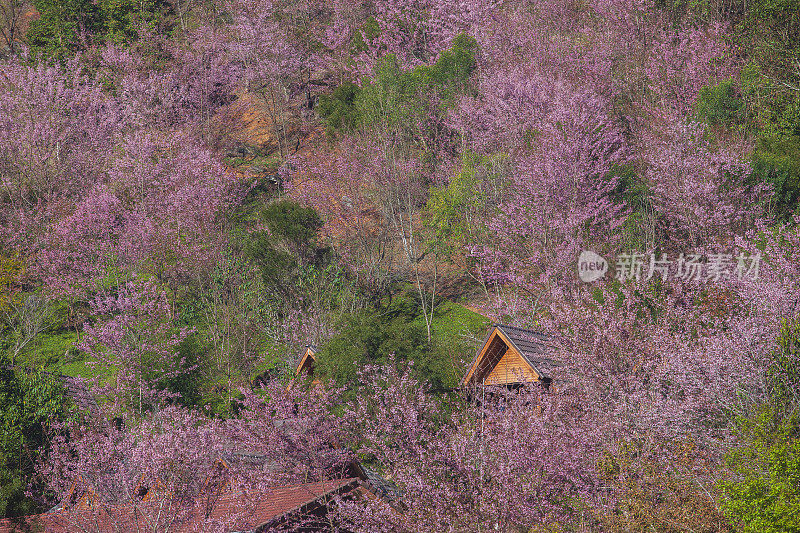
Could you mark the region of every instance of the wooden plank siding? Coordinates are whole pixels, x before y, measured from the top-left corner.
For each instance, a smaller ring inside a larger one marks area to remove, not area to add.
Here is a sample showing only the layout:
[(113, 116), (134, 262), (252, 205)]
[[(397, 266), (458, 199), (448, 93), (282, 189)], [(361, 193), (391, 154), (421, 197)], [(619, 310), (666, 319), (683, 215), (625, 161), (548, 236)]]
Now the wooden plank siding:
[(484, 383), (487, 385), (503, 385), (537, 381), (538, 377), (527, 362), (524, 361), (521, 355), (512, 348), (507, 350), (499, 362), (494, 367), (485, 379)]
[[(544, 352), (539, 351), (528, 354), (524, 354), (518, 349), (517, 345), (506, 333), (502, 328), (507, 326), (496, 325), (488, 335), (472, 364), (462, 380), (462, 386), (499, 385), (514, 385), (539, 381), (549, 385), (550, 378), (541, 374), (540, 370), (531, 363), (530, 356), (535, 355), (539, 363), (553, 364), (549, 359), (540, 359)], [(536, 339), (536, 335), (543, 336), (539, 333), (518, 328), (507, 327), (516, 334), (522, 332)], [(533, 345), (526, 343), (526, 347), (536, 350), (540, 344)], [(527, 341), (523, 337), (517, 341)]]
[(496, 363), (500, 361), (508, 347), (506, 343), (500, 338), (496, 329), (495, 329), (485, 343), (480, 353), (473, 364), (464, 380), (466, 382), (471, 380), (479, 384), (491, 370)]
[(512, 344), (496, 327), (469, 371), (464, 381), (477, 384), (496, 385), (504, 385), (518, 383), (522, 381), (537, 381), (539, 377), (532, 367), (527, 363), (518, 351), (514, 349)]

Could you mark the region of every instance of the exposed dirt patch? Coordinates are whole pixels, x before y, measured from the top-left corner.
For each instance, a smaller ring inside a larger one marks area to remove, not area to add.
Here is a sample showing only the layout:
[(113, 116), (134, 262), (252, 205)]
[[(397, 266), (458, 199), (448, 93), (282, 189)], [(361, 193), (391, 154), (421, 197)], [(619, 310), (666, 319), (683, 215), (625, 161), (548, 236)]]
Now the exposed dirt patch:
[(278, 150), (272, 121), (269, 116), (268, 109), (263, 99), (251, 93), (247, 92), (238, 95), (237, 99), (231, 106), (229, 114), (233, 122), (230, 133), (230, 138), (236, 143), (257, 147), (263, 151), (269, 151)]

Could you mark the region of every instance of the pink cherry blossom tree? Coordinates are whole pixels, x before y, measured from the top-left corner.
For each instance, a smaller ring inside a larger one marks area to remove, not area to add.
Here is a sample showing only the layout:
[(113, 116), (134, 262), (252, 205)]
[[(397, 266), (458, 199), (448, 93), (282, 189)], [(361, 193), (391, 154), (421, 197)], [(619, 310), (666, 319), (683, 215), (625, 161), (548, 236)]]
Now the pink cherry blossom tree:
[[(599, 246), (598, 251), (612, 251), (620, 244), (619, 229), (625, 218), (625, 206), (613, 193), (619, 182), (612, 171), (614, 167), (627, 161), (629, 149), (620, 129), (608, 115), (607, 106), (601, 97), (579, 91), (565, 83), (554, 84), (545, 78), (526, 77), (520, 71), (510, 78), (506, 74), (492, 75), (484, 81), (487, 101), (465, 100), (458, 119), (462, 129), (471, 131), (477, 147), (490, 154), (504, 145), (516, 147), (511, 160), (512, 168), (509, 183), (495, 216), (486, 223), (491, 242), (476, 245), (471, 252), (477, 257), (480, 276), (497, 287), (508, 285), (524, 290), (531, 310), (546, 305), (548, 301), (561, 299), (559, 292), (575, 279), (573, 272), (574, 261), (582, 249)], [(507, 299), (499, 304), (509, 309), (517, 305)]]
[(221, 243), (221, 214), (226, 207), (236, 202), (241, 190), (236, 179), (211, 154), (188, 135), (178, 134), (170, 137), (147, 133), (132, 133), (123, 140), (117, 157), (101, 182), (83, 191), (81, 200), (75, 199), (75, 208), (51, 223), (51, 233), (43, 237), (38, 244), (39, 273), (50, 286), (66, 294), (90, 294), (99, 289), (100, 278), (111, 277), (117, 284), (131, 279), (138, 273), (156, 276), (165, 281), (189, 280), (193, 273), (208, 267)]
[(212, 419), (179, 406), (168, 406), (146, 414), (138, 422), (127, 421), (124, 427), (82, 426), (77, 425), (53, 427), (50, 458), (39, 465), (38, 475), (50, 490), (51, 504), (58, 504), (59, 510), (41, 518), (72, 529), (100, 533), (120, 530), (173, 531), (232, 531), (260, 525), (252, 523), (255, 508), (269, 501), (274, 486), (343, 478), (354, 456), (345, 446), (348, 425), (330, 411), (340, 400), (340, 391), (325, 389), (289, 392), (282, 383), (274, 383), (257, 392), (245, 391), (237, 416), (226, 420)]
[[(58, 510), (40, 517), (46, 524), (68, 530), (102, 533), (121, 530), (164, 532), (177, 530), (196, 531), (230, 531), (235, 525), (243, 523), (256, 504), (248, 500), (236, 472), (222, 462), (229, 450), (222, 423), (178, 407), (168, 407), (144, 419), (135, 426), (123, 429), (70, 426), (60, 427), (51, 439), (51, 450), (47, 461), (39, 465), (38, 477), (44, 481)], [(225, 505), (225, 513), (214, 512), (224, 500), (226, 491), (239, 492), (238, 506)]]
[(42, 237), (49, 222), (58, 217), (65, 207), (76, 198), (78, 192), (91, 188), (110, 164), (111, 150), (120, 118), (116, 105), (103, 93), (99, 84), (82, 74), (77, 60), (71, 60), (62, 68), (40, 64), (32, 66), (13, 60), (6, 60), (0, 75), (0, 140), (0, 158), (2, 197), (2, 239), (9, 245), (31, 252), (32, 245)]
[(97, 323), (84, 325), (84, 334), (78, 347), (90, 357), (90, 364), (100, 367), (96, 380), (95, 392), (110, 401), (112, 411), (120, 412), (128, 406), (141, 416), (145, 409), (155, 406), (167, 399), (177, 396), (167, 389), (167, 381), (191, 370), (178, 355), (177, 346), (188, 333), (175, 327), (165, 292), (158, 290), (153, 282), (136, 283), (128, 282), (115, 296), (98, 297), (92, 302), (93, 314), (100, 319)]
[[(361, 429), (361, 451), (373, 457), (396, 486), (402, 502), (402, 513), (393, 514), (390, 521), (397, 530), (434, 531), (451, 528), (486, 528), (507, 531), (517, 527), (534, 527), (572, 518), (580, 514), (579, 499), (590, 497), (596, 490), (591, 470), (595, 433), (586, 429), (575, 416), (579, 411), (568, 396), (544, 396), (535, 388), (514, 394), (501, 389), (478, 392), (477, 403), (469, 407), (453, 405), (452, 410), (427, 394), (425, 387), (411, 377), (410, 368), (400, 370), (390, 365), (384, 368), (366, 368), (362, 379), (368, 384), (368, 393), (360, 397), (353, 408), (356, 418), (363, 421)], [(363, 516), (369, 521), (373, 515), (369, 513)]]

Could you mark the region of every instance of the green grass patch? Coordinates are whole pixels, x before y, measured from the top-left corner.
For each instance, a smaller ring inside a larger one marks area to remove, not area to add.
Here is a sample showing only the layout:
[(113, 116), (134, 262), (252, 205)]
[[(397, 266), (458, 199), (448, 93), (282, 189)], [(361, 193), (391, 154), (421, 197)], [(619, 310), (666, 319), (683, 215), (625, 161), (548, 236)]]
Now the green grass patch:
[[(435, 307), (431, 327), (432, 342), (445, 344), (464, 337), (464, 335), (479, 335), (492, 323), (489, 319), (468, 309), (457, 303), (447, 301)], [(420, 315), (415, 318), (415, 322), (425, 328), (424, 316)]]
[(247, 157), (227, 157), (223, 158), (223, 161), (227, 166), (241, 170), (246, 170), (239, 167), (253, 167), (258, 170), (261, 171), (277, 170), (281, 163), (281, 156), (277, 152), (265, 155), (258, 155)]
[(415, 372), (421, 380), (428, 382), (434, 390), (443, 391), (452, 389), (458, 385), (466, 366), (472, 359), (478, 344), (490, 321), (484, 317), (454, 302), (444, 301), (435, 308), (431, 325), (431, 337), (428, 341), (425, 318), (412, 288), (408, 287), (377, 309), (365, 309), (345, 318), (339, 325), (340, 333), (333, 337), (318, 353), (317, 366), (320, 376), (333, 378), (338, 384), (358, 388), (358, 371), (368, 364), (386, 364), (394, 353), (394, 359), (401, 364), (406, 361), (413, 362)]
[(19, 358), (20, 363), (31, 368), (42, 368), (47, 371), (72, 377), (81, 377), (85, 379), (91, 379), (99, 376), (103, 382), (111, 379), (116, 373), (116, 367), (100, 363), (93, 365), (89, 364), (90, 360), (75, 347), (80, 335), (73, 331), (60, 331), (44, 333), (21, 354)]
[(108, 382), (116, 375), (116, 366), (99, 363), (95, 365), (91, 364), (89, 360), (74, 360), (76, 361), (66, 362), (54, 367), (51, 371), (57, 372), (70, 377), (80, 377), (89, 380), (99, 377), (101, 382)]
[[(439, 381), (442, 388), (449, 389), (457, 387), (468, 365), (472, 360), (481, 338), (490, 324), (490, 320), (454, 302), (447, 301), (435, 307), (431, 327), (431, 339), (429, 356), (426, 362), (427, 371), (439, 376), (434, 382)], [(417, 316), (414, 322), (424, 329), (425, 325), (423, 316)]]
[(23, 350), (19, 357), (20, 361), (32, 367), (38, 367), (42, 366), (49, 367), (60, 363), (67, 359), (74, 357), (77, 351), (74, 346), (78, 339), (79, 335), (73, 331), (60, 331), (42, 334)]

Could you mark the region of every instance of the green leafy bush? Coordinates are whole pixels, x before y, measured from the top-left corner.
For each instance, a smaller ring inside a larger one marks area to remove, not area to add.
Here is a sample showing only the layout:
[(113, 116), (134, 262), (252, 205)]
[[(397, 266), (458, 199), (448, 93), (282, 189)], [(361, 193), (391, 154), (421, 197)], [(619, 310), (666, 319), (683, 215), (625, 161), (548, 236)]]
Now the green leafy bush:
[(736, 33), (742, 50), (747, 52), (748, 64), (741, 70), (740, 87), (746, 106), (748, 124), (758, 135), (768, 137), (800, 134), (800, 72), (795, 66), (800, 52), (800, 0), (754, 0), (744, 4), (745, 10), (739, 21)]
[(285, 200), (270, 204), (262, 213), (262, 219), (269, 232), (255, 232), (245, 244), (246, 251), (255, 264), (260, 268), (265, 286), (272, 291), (275, 298), (289, 298), (296, 292), (302, 268), (310, 265), (323, 267), (330, 262), (330, 250), (326, 247), (317, 245), (317, 232), (324, 223), (314, 209), (301, 207), (298, 203)]
[(351, 52), (353, 55), (357, 55), (368, 50), (368, 42), (372, 42), (380, 33), (380, 26), (377, 20), (373, 17), (368, 17), (358, 30), (355, 32), (351, 46)]
[[(478, 339), (482, 337), (490, 324), (490, 320), (458, 304), (451, 302), (445, 302), (434, 308), (432, 327), (431, 348), (416, 364), (417, 369), (422, 377), (429, 380), (433, 388), (447, 390), (457, 387), (467, 367), (471, 362), (478, 347)], [(424, 327), (424, 318), (419, 314), (415, 320), (420, 327)]]
[(201, 405), (202, 397), (200, 392), (203, 385), (203, 376), (204, 370), (202, 366), (207, 351), (200, 342), (196, 334), (185, 338), (177, 347), (175, 367), (182, 366), (183, 372), (171, 377), (158, 384), (158, 388), (178, 394), (176, 402), (186, 406), (195, 407)]
[(32, 21), (26, 34), (27, 39), (34, 52), (48, 59), (62, 60), (72, 55), (78, 50), (82, 31), (94, 40), (120, 43), (133, 42), (138, 36), (137, 26), (144, 24), (152, 27), (166, 20), (171, 8), (169, 3), (165, 0), (34, 0), (33, 3), (40, 15), (38, 19)]
[(377, 311), (365, 310), (346, 317), (340, 325), (340, 332), (325, 345), (317, 356), (317, 368), (320, 375), (334, 380), (341, 385), (354, 385), (358, 371), (368, 364), (384, 364), (392, 353), (399, 360), (419, 360), (428, 349), (427, 336), (424, 328), (413, 320), (415, 313), (415, 306), (409, 299), (397, 298), (388, 307)]
[(317, 375), (334, 380), (340, 385), (355, 386), (358, 371), (368, 364), (384, 364), (393, 353), (397, 361), (413, 361), (415, 370), (420, 379), (429, 383), (434, 390), (448, 390), (456, 386), (467, 364), (471, 361), (476, 345), (475, 336), (483, 333), (489, 320), (455, 303), (446, 302), (438, 306), (434, 311), (431, 342), (428, 342), (425, 324), (418, 301), (412, 296), (402, 294), (397, 296), (386, 306), (377, 310), (367, 309), (345, 317), (339, 324), (340, 333), (332, 338), (317, 354)]
[(388, 54), (379, 61), (375, 68), (373, 81), (365, 83), (361, 88), (349, 82), (339, 87), (329, 96), (321, 97), (318, 112), (327, 122), (329, 131), (350, 130), (360, 126), (370, 127), (377, 126), (396, 131), (412, 130), (434, 101), (443, 109), (453, 104), (457, 95), (462, 94), (468, 90), (469, 80), (476, 63), (477, 43), (474, 38), (462, 35), (454, 40), (451, 48), (442, 52), (434, 65), (423, 65), (407, 71), (403, 70), (394, 55)]
[(39, 54), (49, 59), (62, 60), (70, 56), (77, 50), (80, 30), (90, 33), (96, 33), (102, 26), (100, 11), (96, 3), (89, 0), (34, 0), (34, 5), (40, 16), (37, 20), (32, 21), (26, 33), (27, 39), (34, 53)]
[(773, 413), (767, 409), (755, 419), (742, 422), (739, 429), (740, 435), (748, 444), (731, 452), (727, 458), (728, 465), (738, 478), (721, 483), (723, 492), (722, 508), (730, 520), (739, 525), (745, 533), (800, 533), (800, 420), (797, 416), (775, 427), (773, 423)]
[(622, 164), (614, 164), (608, 175), (608, 180), (617, 179), (617, 185), (612, 193), (615, 200), (627, 206), (631, 209), (622, 227), (623, 233), (623, 249), (646, 249), (652, 245), (656, 236), (654, 231), (655, 225), (654, 218), (660, 216), (652, 204), (654, 195), (649, 184), (637, 167), (637, 162), (629, 162)]
[(469, 80), (476, 64), (476, 56), (478, 49), (477, 41), (473, 38), (462, 34), (455, 38), (451, 48), (441, 52), (436, 62), (432, 65), (423, 65), (410, 72), (411, 86), (416, 85), (436, 91), (446, 105), (450, 105), (458, 94), (466, 93), (469, 88)]
[(434, 240), (448, 256), (461, 252), (472, 239), (470, 237), (479, 229), (477, 222), (485, 211), (489, 200), (484, 191), (483, 176), (493, 168), (488, 157), (468, 152), (463, 155), (461, 168), (450, 180), (448, 184), (440, 187), (431, 187), (425, 211), (425, 225), (433, 232)]
[(64, 420), (70, 415), (69, 404), (65, 398), (63, 387), (48, 375), (37, 372), (26, 374), (15, 372), (9, 369), (7, 357), (0, 352), (0, 517), (13, 517), (31, 514), (39, 510), (34, 502), (25, 495), (28, 485), (33, 473), (33, 461), (39, 453), (46, 453), (45, 425), (52, 420)]
[(752, 160), (754, 177), (761, 181), (772, 184), (774, 190), (773, 205), (773, 210), (778, 219), (789, 220), (793, 215), (800, 214), (800, 160), (800, 136), (792, 136), (762, 138), (757, 141)]
[(772, 358), (772, 363), (767, 378), (769, 398), (754, 417), (737, 420), (737, 436), (742, 445), (728, 454), (726, 461), (733, 475), (721, 484), (723, 494), (722, 507), (726, 515), (746, 533), (800, 533), (800, 408), (800, 391), (797, 386), (800, 375), (800, 317), (793, 320), (784, 320)]
[(105, 40), (117, 43), (131, 42), (137, 38), (137, 25), (141, 24), (152, 27), (164, 19), (164, 15), (170, 10), (170, 4), (165, 0), (100, 0), (99, 4)]
[(287, 241), (297, 254), (307, 256), (316, 243), (316, 233), (323, 225), (322, 220), (313, 208), (305, 208), (292, 201), (284, 200), (270, 205), (264, 210), (263, 219), (272, 234)]
[(329, 132), (333, 132), (339, 130), (350, 131), (354, 129), (359, 121), (359, 115), (355, 105), (355, 102), (360, 92), (360, 88), (351, 82), (346, 82), (335, 89), (330, 96), (324, 95), (320, 97), (318, 107), (318, 113), (326, 119)]
[(783, 319), (780, 333), (777, 340), (777, 346), (772, 355), (772, 364), (768, 373), (768, 392), (779, 419), (789, 418), (800, 412), (800, 317), (793, 320)]
[(733, 80), (728, 79), (715, 86), (705, 86), (700, 89), (695, 107), (695, 113), (698, 118), (704, 122), (712, 126), (729, 126), (736, 120), (742, 108), (742, 101), (735, 96), (733, 84)]

